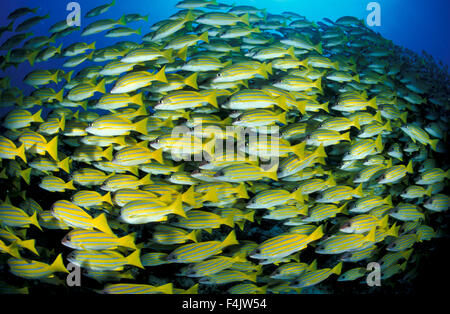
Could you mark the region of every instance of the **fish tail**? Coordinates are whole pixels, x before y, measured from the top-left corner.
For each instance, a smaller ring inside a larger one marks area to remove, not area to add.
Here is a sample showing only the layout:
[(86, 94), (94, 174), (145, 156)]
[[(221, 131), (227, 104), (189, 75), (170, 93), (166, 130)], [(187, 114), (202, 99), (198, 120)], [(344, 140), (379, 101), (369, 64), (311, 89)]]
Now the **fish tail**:
[(103, 151), (102, 156), (109, 161), (111, 161), (113, 157), (113, 147), (111, 144), (108, 148)]
[(307, 114), (306, 113), (306, 107), (307, 101), (305, 100), (303, 101), (296, 101), (296, 107), (300, 112), (303, 115)]
[(376, 110), (378, 110), (377, 102), (375, 101), (377, 101), (376, 97), (373, 97), (372, 99), (368, 101), (368, 105), (366, 106), (374, 108)]
[(135, 131), (144, 135), (148, 135), (148, 131), (147, 126), (148, 118), (145, 118), (135, 123), (134, 124), (134, 129)]
[(166, 69), (165, 65), (158, 73), (154, 75), (153, 79), (157, 81), (163, 82), (164, 83), (168, 83), (168, 81), (165, 74), (165, 67)]
[(268, 73), (266, 69), (266, 66), (263, 62), (260, 67), (256, 70), (256, 73), (260, 75), (266, 79), (268, 79)]
[(53, 159), (57, 161), (58, 159), (58, 136), (55, 136), (54, 138), (45, 145), (45, 149)]
[(197, 243), (198, 241), (197, 236), (198, 230), (193, 230), (193, 231), (188, 234), (187, 234), (186, 238), (193, 241), (193, 242)]
[(384, 122), (382, 121), (381, 112), (377, 110), (377, 113), (373, 116), (374, 120), (380, 123)]
[(68, 181), (65, 185), (65, 189), (76, 190), (76, 189), (73, 184), (73, 180)]
[(103, 196), (102, 197), (102, 201), (112, 205), (114, 205), (111, 198), (111, 194), (112, 193), (108, 192)]
[(300, 188), (298, 189), (292, 193), (291, 193), (290, 197), (295, 200), (302, 204), (304, 203), (304, 199), (302, 194), (302, 190)]
[(126, 257), (127, 264), (131, 265), (144, 269), (140, 259), (140, 249), (136, 249), (135, 251)]
[(43, 230), (39, 224), (37, 216), (37, 212), (35, 211), (30, 218), (30, 224), (34, 225), (35, 226), (41, 230), (42, 232)]
[(124, 14), (117, 22), (118, 22), (118, 24), (122, 25), (126, 25), (126, 19)]
[(413, 174), (414, 173), (413, 168), (412, 160), (411, 159), (406, 167), (406, 172), (409, 173)]
[(364, 195), (362, 187), (362, 183), (361, 182), (358, 186), (358, 187), (353, 190), (353, 194), (359, 196), (359, 197), (363, 197)]
[(102, 79), (95, 88), (96, 91), (101, 93), (104, 94), (106, 93), (105, 86), (105, 79)]
[(399, 227), (397, 227), (395, 223), (389, 228), (389, 229), (386, 233), (386, 235), (396, 237), (398, 237), (398, 233)]
[(341, 274), (342, 266), (343, 263), (341, 262), (339, 263), (334, 267), (331, 270), (331, 272), (337, 275), (340, 275)]
[(314, 151), (315, 156), (321, 158), (326, 158), (327, 156), (327, 155), (324, 148), (323, 143), (321, 143), (319, 147)]
[(51, 81), (56, 82), (54, 83), (58, 84), (58, 76), (60, 72), (60, 70), (57, 70), (51, 77)]
[(33, 65), (34, 67), (35, 60), (37, 56), (40, 51), (39, 50), (34, 52), (33, 52), (27, 55), (27, 59), (32, 67)]
[(173, 283), (170, 283), (157, 287), (158, 288), (154, 290), (164, 294), (173, 294)]
[(407, 119), (408, 113), (406, 110), (404, 113), (400, 114), (400, 118), (402, 122), (403, 120), (403, 123), (407, 123)]
[(22, 170), (20, 171), (20, 175), (28, 185), (30, 184), (30, 180), (31, 172), (32, 169), (30, 168), (26, 168), (28, 169)]
[(206, 31), (200, 35), (198, 39), (203, 41), (207, 43), (209, 43), (209, 41), (208, 32)]
[(54, 95), (54, 99), (55, 99), (60, 102), (64, 101), (63, 100), (63, 98), (64, 88), (62, 88), (59, 92)]
[(54, 261), (50, 266), (50, 270), (53, 272), (62, 272), (69, 273), (69, 272), (64, 265), (63, 260), (61, 252), (56, 258)]
[(74, 71), (72, 70), (70, 71), (63, 76), (64, 79), (69, 83), (70, 83), (72, 75), (73, 75)]
[(153, 183), (152, 179), (151, 181), (151, 176), (152, 175), (149, 174), (145, 175), (140, 181), (139, 179), (139, 184), (142, 185), (154, 184)]
[[(425, 192), (425, 196), (426, 195), (430, 197), (432, 196), (432, 187), (433, 186), (429, 185)], [(449, 175), (450, 177), (450, 172)]]
[(281, 113), (281, 114), (277, 116), (278, 121), (284, 125), (288, 124), (287, 123), (286, 118), (286, 112), (285, 112)]
[(434, 152), (435, 150), (436, 152), (438, 141), (439, 143), (439, 139), (433, 139), (435, 140), (430, 140), (430, 145)]
[(185, 218), (187, 218), (186, 214), (183, 208), (182, 201), (182, 195), (178, 195), (173, 203), (168, 206), (168, 208), (171, 208), (173, 214), (176, 214)]
[(360, 122), (359, 124), (359, 119), (357, 116), (353, 122), (353, 125), (359, 130), (361, 129)]
[(112, 230), (110, 228), (107, 221), (106, 217), (104, 213), (101, 214), (92, 220), (92, 226), (101, 231), (108, 234), (114, 234)]
[(250, 26), (249, 19), (249, 15), (250, 14), (246, 13), (240, 17), (240, 21), (247, 25), (248, 26)]
[(321, 91), (322, 91), (322, 78), (320, 77), (313, 83), (314, 87), (315, 87)]
[(141, 35), (142, 33), (142, 27), (139, 27), (135, 32), (136, 34)]
[(217, 195), (216, 190), (217, 189), (213, 188), (209, 190), (208, 191), (208, 192), (203, 195), (203, 201), (209, 201), (215, 203), (219, 202), (218, 196)]
[(271, 75), (273, 74), (273, 72), (272, 63), (270, 62), (268, 63), (263, 63), (264, 65), (265, 71)]
[(186, 15), (184, 19), (185, 22), (195, 21), (195, 17), (192, 12), (192, 10), (189, 10)]
[(64, 115), (63, 114), (59, 120), (59, 122), (58, 126), (61, 131), (65, 131), (64, 130), (66, 127), (66, 116)]
[(39, 256), (39, 254), (37, 250), (36, 251), (35, 243), (35, 239), (30, 239), (32, 240), (25, 240), (20, 242), (20, 246), (21, 246), (27, 249), (35, 254)]
[(203, 151), (209, 155), (210, 156), (214, 156), (214, 149), (216, 142), (215, 137), (212, 137), (212, 139), (208, 141), (208, 142), (203, 145)]
[(304, 141), (300, 143), (291, 147), (291, 150), (299, 159), (303, 159), (304, 157), (304, 152), (306, 144), (306, 142)]
[(236, 189), (236, 191), (235, 191), (238, 197), (239, 198), (248, 199), (249, 197), (246, 188), (244, 181), (243, 183), (242, 181)]
[(410, 249), (406, 251), (402, 251), (401, 254), (402, 255), (404, 259), (409, 260), (410, 257), (413, 251), (412, 247), (411, 249)]
[(198, 294), (198, 288), (199, 284), (198, 283), (194, 285), (185, 291), (186, 294)]
[(16, 149), (16, 155), (20, 157), (25, 163), (27, 162), (25, 152), (25, 144), (22, 144), (21, 146)]
[(276, 164), (275, 165), (271, 167), (271, 168), (267, 170), (263, 170), (263, 176), (271, 179), (275, 181), (278, 181), (277, 171), (279, 166), (280, 165)]
[(356, 74), (356, 75), (352, 77), (354, 81), (357, 81), (355, 82), (360, 83), (360, 79), (358, 74)]
[(364, 242), (375, 242), (375, 233), (376, 227), (373, 227), (369, 232), (363, 239)]
[(319, 239), (323, 237), (324, 233), (323, 232), (323, 226), (321, 225), (315, 229), (309, 236), (308, 234), (308, 242), (311, 242)]
[(383, 126), (384, 130), (391, 132), (392, 130), (391, 124), (389, 119), (384, 126), (384, 128)]
[(251, 222), (254, 222), (254, 217), (255, 211), (251, 211), (246, 214), (244, 216), (245, 219)]
[(286, 102), (286, 98), (283, 94), (282, 96), (276, 98), (275, 101), (276, 102), (278, 107), (279, 107), (285, 111), (288, 111), (288, 108)]
[(69, 161), (70, 161), (69, 157), (67, 157), (61, 161), (57, 162), (57, 166), (61, 169), (67, 173), (70, 173), (69, 165)]
[(151, 153), (150, 157), (158, 162), (158, 163), (163, 164), (164, 164), (162, 152), (164, 151), (162, 150), (164, 149), (160, 148)]
[(234, 228), (234, 213), (230, 215), (223, 220), (223, 224), (224, 224), (232, 228)]
[(380, 133), (377, 137), (377, 139), (375, 141), (375, 146), (377, 150), (377, 151), (381, 153), (383, 150), (383, 146), (381, 134)]
[(122, 246), (133, 249), (137, 249), (135, 242), (135, 233), (132, 233), (118, 239), (118, 241)]
[(233, 229), (223, 241), (222, 243), (222, 247), (225, 247), (237, 244), (239, 244), (239, 243), (236, 238), (236, 235), (234, 230)]
[(210, 94), (205, 97), (205, 101), (210, 104), (216, 108), (219, 108), (217, 101), (217, 96), (216, 92), (214, 92)]
[(31, 116), (31, 120), (34, 122), (44, 122), (41, 116), (42, 110), (41, 108), (40, 110), (33, 115)]
[(347, 132), (341, 135), (341, 139), (345, 141), (349, 141), (349, 142), (351, 141), (350, 136), (350, 132)]
[(389, 195), (384, 199), (382, 200), (388, 205), (393, 206), (392, 200), (392, 196), (390, 195)]
[(378, 224), (380, 227), (380, 228), (384, 229), (388, 227), (388, 223), (389, 215), (385, 215), (382, 219), (379, 220)]
[(313, 47), (315, 51), (316, 50), (319, 54), (323, 54), (323, 52), (322, 43), (320, 42), (319, 44)]
[(193, 185), (189, 187), (189, 188), (186, 192), (182, 194), (182, 201), (189, 205), (194, 207), (196, 205), (194, 189), (194, 187)]
[(145, 108), (145, 105), (143, 101), (143, 97), (142, 93), (139, 93), (131, 97), (130, 102), (138, 105)]
[(347, 207), (348, 203), (346, 201), (342, 206), (337, 209), (337, 212), (340, 213), (344, 214), (348, 214)]
[(317, 260), (315, 259), (307, 268), (308, 271), (312, 271), (317, 270)]
[(193, 88), (197, 90), (198, 90), (198, 86), (197, 82), (198, 74), (196, 71), (195, 73), (185, 79), (184, 83), (188, 86)]

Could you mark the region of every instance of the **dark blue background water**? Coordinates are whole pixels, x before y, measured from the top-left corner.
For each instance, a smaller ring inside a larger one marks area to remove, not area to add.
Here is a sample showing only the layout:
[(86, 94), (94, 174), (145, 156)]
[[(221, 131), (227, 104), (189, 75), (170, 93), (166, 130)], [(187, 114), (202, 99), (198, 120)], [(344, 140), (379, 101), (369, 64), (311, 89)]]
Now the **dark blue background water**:
[[(450, 64), (450, 55), (449, 51), (450, 39), (448, 32), (450, 24), (450, 0), (378, 0), (381, 7), (381, 26), (374, 26), (374, 30), (379, 32), (385, 37), (392, 40), (397, 44), (411, 49), (419, 53), (423, 50), (434, 56), (435, 60), (442, 60), (445, 64)], [(369, 0), (315, 0), (221, 0), (227, 4), (250, 5), (260, 8), (265, 8), (272, 13), (281, 13), (285, 11), (297, 12), (314, 21), (319, 21), (325, 17), (335, 20), (343, 15), (352, 15), (365, 20), (368, 14), (367, 7)], [(137, 13), (144, 15), (149, 14), (149, 22), (134, 22), (126, 26), (136, 29), (142, 27), (142, 34), (148, 33), (150, 25), (168, 17), (179, 10), (175, 7), (178, 0), (117, 0), (115, 5), (102, 15), (92, 18), (84, 18), (85, 13), (97, 6), (111, 1), (84, 0), (77, 2), (81, 5), (82, 14), (81, 27), (82, 29), (95, 20), (108, 18), (119, 19), (122, 14)], [(55, 23), (65, 19), (69, 13), (66, 9), (67, 4), (72, 1), (58, 0), (41, 1), (21, 0), (7, 1), (1, 0), (0, 25), (6, 25), (9, 21), (5, 19), (9, 13), (19, 7), (25, 6), (33, 8), (38, 7), (37, 15), (44, 15), (49, 13), (50, 17), (32, 28), (35, 36), (48, 34), (49, 27)], [(106, 32), (84, 37), (80, 37), (81, 31), (77, 31), (64, 38), (58, 39), (56, 45), (63, 43), (63, 48), (76, 41), (83, 41), (89, 43), (96, 40), (98, 49), (125, 39), (140, 42), (139, 35), (119, 38), (107, 38), (103, 37)], [(26, 62), (17, 69), (11, 67), (1, 76), (9, 76), (17, 87), (21, 88), (27, 92), (33, 90), (20, 81), (30, 70), (30, 65)], [(57, 59), (46, 62), (36, 63), (35, 68), (60, 68), (64, 59)], [(93, 63), (87, 60), (74, 70), (78, 70)], [(0, 39), (0, 43), (14, 33), (5, 32)], [(16, 21), (15, 26), (32, 15), (28, 15)]]

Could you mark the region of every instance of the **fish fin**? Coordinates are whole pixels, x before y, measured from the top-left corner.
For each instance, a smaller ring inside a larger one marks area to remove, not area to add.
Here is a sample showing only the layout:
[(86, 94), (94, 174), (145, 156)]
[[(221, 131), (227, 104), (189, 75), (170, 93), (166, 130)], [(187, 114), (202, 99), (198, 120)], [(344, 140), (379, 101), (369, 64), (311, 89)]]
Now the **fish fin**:
[(70, 173), (69, 164), (70, 159), (71, 158), (67, 157), (61, 161), (58, 161), (57, 166), (64, 171), (69, 174)]
[(142, 185), (154, 184), (153, 183), (152, 179), (151, 181), (151, 176), (152, 175), (148, 174), (143, 177), (143, 178), (139, 180), (139, 184)]
[(214, 156), (214, 154), (213, 152), (215, 147), (216, 141), (215, 137), (213, 136), (210, 140), (203, 145), (203, 151), (209, 155), (210, 156)]
[(52, 272), (62, 272), (69, 273), (69, 272), (66, 268), (63, 262), (62, 254), (60, 253), (49, 267)]
[(369, 232), (363, 239), (364, 242), (375, 242), (375, 233), (376, 227), (373, 227)]
[(317, 261), (315, 258), (313, 261), (307, 268), (308, 271), (313, 271), (317, 270)]
[(281, 123), (284, 125), (287, 125), (286, 116), (286, 112), (284, 112), (282, 113), (276, 117), (279, 121)]
[(236, 224), (242, 232), (243, 229), (245, 224), (245, 221), (243, 220), (239, 221), (237, 221)]
[(35, 254), (39, 256), (39, 254), (37, 250), (36, 251), (35, 243), (35, 239), (31, 239), (29, 240), (25, 240), (20, 242), (20, 246), (21, 246), (29, 250)]
[(384, 126), (383, 129), (387, 131), (392, 132), (392, 129), (391, 124), (389, 119)]
[(193, 242), (197, 243), (198, 241), (198, 230), (193, 230), (193, 231), (186, 235), (186, 238), (193, 241)]
[(389, 215), (385, 215), (382, 219), (379, 220), (378, 224), (380, 228), (384, 229), (388, 227), (388, 223)]
[(407, 119), (408, 113), (406, 110), (404, 113), (400, 114), (400, 118), (402, 122), (406, 124), (407, 123)]
[(318, 148), (314, 151), (314, 155), (315, 153), (316, 157), (321, 158), (326, 158), (327, 156), (327, 155), (324, 148), (323, 143), (321, 143)]
[(194, 191), (194, 187), (193, 185), (189, 187), (189, 188), (186, 192), (182, 194), (182, 201), (194, 207), (196, 204)]
[(304, 152), (306, 144), (306, 142), (304, 141), (296, 145), (292, 146), (291, 145), (291, 150), (301, 161), (304, 157)]
[(114, 205), (111, 198), (111, 194), (109, 191), (104, 195), (102, 197), (102, 201), (112, 205), (114, 206)]
[[(283, 94), (282, 96), (276, 98), (275, 101), (278, 107), (279, 107), (285, 111), (288, 111), (288, 108), (286, 102), (286, 98)], [(286, 124), (286, 120), (285, 118), (283, 124)]]
[[(315, 87), (321, 91), (322, 91), (322, 78), (320, 77), (313, 83), (314, 87)], [(328, 112), (327, 109), (326, 111)]]
[(331, 270), (331, 272), (337, 275), (340, 275), (341, 274), (342, 266), (343, 263), (341, 262), (339, 263), (334, 267)]
[(360, 83), (360, 79), (358, 74), (356, 74), (356, 75), (352, 77), (354, 81), (357, 81), (355, 82)]
[(291, 198), (297, 201), (302, 204), (304, 203), (304, 199), (302, 194), (302, 190), (300, 188), (298, 189), (292, 193), (290, 195)]
[(430, 143), (429, 143), (431, 147), (433, 150), (434, 151), (436, 151), (438, 142), (439, 142), (439, 139), (433, 139), (435, 140), (430, 140)]
[(45, 145), (45, 149), (54, 160), (57, 161), (58, 159), (58, 136), (55, 136), (54, 138)]
[(137, 249), (135, 242), (135, 233), (131, 233), (118, 239), (118, 241), (120, 244), (122, 246), (133, 249)]
[(180, 193), (176, 198), (174, 202), (172, 204), (168, 205), (168, 208), (171, 208), (173, 214), (176, 214), (185, 218), (187, 218), (186, 214), (183, 208), (182, 201), (182, 196)]
[(160, 71), (153, 76), (153, 80), (159, 81), (164, 83), (168, 83), (168, 81), (165, 74), (165, 70), (166, 66), (164, 66)]
[(322, 43), (320, 42), (319, 44), (313, 47), (315, 51), (316, 50), (319, 54), (323, 54)]
[(37, 123), (44, 122), (41, 116), (42, 109), (40, 109), (40, 110), (31, 116), (31, 120), (34, 122), (39, 122)]
[(96, 91), (101, 93), (104, 94), (106, 93), (105, 87), (105, 83), (106, 79), (102, 79), (96, 86), (95, 89)]
[(377, 102), (375, 101), (377, 101), (376, 97), (373, 97), (372, 99), (368, 101), (368, 105), (366, 106), (374, 108), (376, 110), (378, 110)]
[(229, 215), (228, 217), (224, 218), (222, 223), (232, 228), (234, 228), (234, 214)]
[(360, 183), (357, 188), (354, 189), (352, 193), (354, 195), (356, 195), (360, 197), (363, 197), (364, 195), (362, 187), (362, 183)]
[(31, 172), (32, 169), (30, 168), (26, 168), (28, 169), (22, 170), (20, 171), (20, 175), (24, 180), (27, 184), (28, 185), (30, 184), (30, 180)]
[(235, 191), (238, 197), (239, 198), (248, 199), (249, 197), (247, 192), (246, 187), (244, 182), (240, 182), (238, 186)]
[(199, 38), (198, 39), (203, 41), (207, 43), (209, 43), (208, 31), (207, 33), (207, 31), (203, 33), (199, 36)]
[(148, 124), (148, 117), (145, 118), (133, 124), (134, 128), (134, 132), (135, 131), (144, 135), (148, 135), (147, 122)]
[(116, 22), (121, 25), (125, 25), (127, 24), (126, 21), (125, 15), (124, 15)]
[(406, 167), (406, 172), (409, 173), (413, 174), (414, 173), (413, 168), (412, 160), (411, 159)]
[(215, 107), (215, 108), (219, 108), (217, 101), (217, 95), (215, 91), (214, 92), (206, 96), (205, 97), (205, 101)]
[(139, 268), (144, 269), (140, 259), (140, 249), (136, 249), (135, 251), (126, 257), (127, 264), (135, 266)]
[(404, 259), (409, 260), (410, 257), (413, 251), (412, 247), (411, 249), (410, 249), (406, 251), (402, 251), (401, 254), (402, 255)]
[(223, 241), (221, 247), (222, 245), (222, 248), (233, 245), (238, 244), (240, 244), (239, 243), (236, 238), (236, 235), (234, 230), (233, 229)]
[(240, 17), (240, 21), (242, 22), (248, 26), (250, 26), (249, 19), (249, 15), (250, 14), (246, 13), (241, 16)]
[(298, 58), (295, 56), (295, 51), (293, 46), (292, 46), (285, 52), (293, 58), (296, 59)]
[(164, 164), (163, 157), (162, 152), (163, 154), (163, 150), (164, 149), (160, 148), (154, 151), (150, 154), (150, 157), (158, 162), (158, 163), (163, 164)]
[(31, 217), (30, 215), (30, 224), (34, 225), (35, 226), (41, 230), (42, 232), (43, 230), (39, 224), (37, 216), (37, 212), (35, 211), (32, 215)]
[(208, 190), (208, 192), (203, 195), (203, 201), (209, 201), (215, 203), (219, 202), (219, 201), (216, 190), (215, 188), (212, 188)]
[(375, 146), (378, 152), (381, 153), (383, 150), (383, 146), (381, 134), (379, 134), (376, 139), (375, 142)]
[(350, 132), (347, 132), (341, 135), (341, 139), (345, 141), (349, 141), (349, 142), (351, 141), (350, 136)]
[(353, 122), (353, 126), (354, 126), (359, 130), (361, 129), (360, 122), (359, 124), (359, 119), (357, 116)]
[(260, 67), (256, 70), (256, 73), (260, 75), (267, 80), (268, 78), (268, 73), (266, 69), (266, 66), (263, 62)]
[(164, 294), (173, 294), (173, 283), (169, 283), (158, 287), (155, 287), (155, 291), (157, 291)]
[(198, 72), (196, 72), (194, 73), (185, 79), (184, 83), (188, 86), (189, 86), (197, 90), (199, 89), (198, 87), (197, 80), (198, 76)]
[(199, 285), (198, 283), (194, 285), (185, 291), (185, 294), (198, 294), (198, 289)]
[(101, 231), (108, 234), (114, 234), (112, 230), (110, 228), (107, 221), (106, 217), (104, 213), (101, 214), (92, 220), (92, 226)]
[(269, 169), (267, 170), (262, 169), (263, 175), (263, 176), (271, 179), (275, 181), (279, 181), (278, 180), (277, 172), (279, 164), (278, 163), (274, 165)]
[(307, 236), (308, 240), (308, 242), (311, 242), (319, 239), (323, 237), (324, 233), (323, 232), (323, 225), (321, 225), (317, 227), (311, 234)]
[(65, 189), (76, 190), (76, 189), (73, 184), (73, 180), (70, 180), (70, 181), (66, 183), (65, 188)]
[(381, 112), (377, 110), (377, 113), (373, 116), (374, 120), (380, 123), (384, 122), (382, 121)]
[(296, 101), (296, 107), (300, 112), (303, 115), (307, 114), (306, 113), (306, 107), (307, 101), (305, 100), (303, 101)]
[(184, 47), (180, 49), (177, 53), (177, 56), (184, 61), (188, 60), (187, 59), (188, 46), (184, 46)]
[(113, 157), (113, 146), (111, 145), (103, 151), (102, 156), (103, 157), (109, 161), (111, 161)]

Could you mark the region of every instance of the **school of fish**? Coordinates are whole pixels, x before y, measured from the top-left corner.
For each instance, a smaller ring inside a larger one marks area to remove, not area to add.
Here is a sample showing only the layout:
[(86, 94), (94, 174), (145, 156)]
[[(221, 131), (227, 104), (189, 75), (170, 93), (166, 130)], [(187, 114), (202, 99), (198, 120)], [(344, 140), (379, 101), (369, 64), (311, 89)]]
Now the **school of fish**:
[[(368, 28), (357, 18), (346, 16), (334, 21), (313, 22), (298, 13), (273, 14), (250, 6), (229, 5), (210, 0), (183, 0), (177, 4), (178, 12), (167, 19), (141, 29), (132, 28), (134, 21), (147, 21), (149, 16), (126, 14), (114, 20), (100, 17), (116, 3), (101, 4), (84, 15), (83, 27), (69, 26), (65, 19), (49, 27), (49, 36), (33, 36), (32, 27), (50, 17), (36, 15), (37, 8), (19, 8), (8, 15), (11, 24), (0, 27), (1, 70), (27, 62), (32, 68), (51, 59), (64, 61), (61, 69), (33, 69), (22, 78), (34, 90), (27, 96), (2, 73), (0, 80), (0, 107), (10, 109), (1, 120), (0, 151), (1, 170), (0, 239), (0, 293), (30, 293), (30, 282), (64, 286), (72, 265), (81, 267), (83, 276), (101, 285), (89, 291), (112, 294), (204, 293), (213, 287), (222, 293), (299, 293), (321, 283), (352, 281), (364, 285), (369, 261), (381, 264), (381, 281), (406, 275), (416, 247), (446, 233), (438, 223), (450, 206), (447, 137), (449, 121), (449, 74), (427, 55), (421, 56), (399, 47)], [(89, 36), (95, 34), (119, 39), (115, 45), (100, 48)], [(87, 41), (65, 45), (73, 32), (81, 32)], [(148, 278), (164, 275), (160, 284), (149, 284)], [(129, 35), (141, 35), (141, 43), (124, 40)]]

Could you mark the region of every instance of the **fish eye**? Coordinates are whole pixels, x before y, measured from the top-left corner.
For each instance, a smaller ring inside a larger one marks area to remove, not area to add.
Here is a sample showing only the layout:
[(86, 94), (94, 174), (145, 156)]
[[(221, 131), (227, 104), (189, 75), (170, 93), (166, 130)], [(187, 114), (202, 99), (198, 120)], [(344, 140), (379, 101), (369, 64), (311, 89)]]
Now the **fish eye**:
[(217, 73), (217, 77), (222, 77), (222, 74), (221, 73)]

